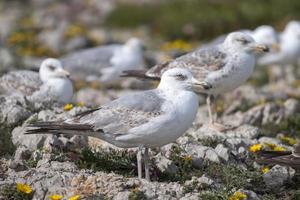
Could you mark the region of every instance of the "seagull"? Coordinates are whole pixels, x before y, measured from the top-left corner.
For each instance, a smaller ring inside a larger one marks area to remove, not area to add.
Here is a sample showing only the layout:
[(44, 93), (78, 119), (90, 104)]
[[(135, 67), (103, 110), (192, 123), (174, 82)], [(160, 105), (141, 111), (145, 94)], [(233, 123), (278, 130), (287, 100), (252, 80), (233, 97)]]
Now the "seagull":
[(279, 37), (276, 31), (272, 26), (268, 25), (262, 25), (258, 27), (253, 31), (249, 31), (249, 35), (251, 35), (255, 41), (256, 42), (260, 44), (267, 45), (270, 50), (270, 52), (279, 52), (280, 50), (279, 41)]
[(300, 169), (300, 145), (299, 143), (295, 146), (294, 151), (272, 152), (270, 151), (268, 151), (260, 153), (261, 158), (257, 159), (256, 161), (260, 164), (276, 164), (288, 166), (296, 169)]
[(190, 70), (198, 81), (205, 82), (212, 86), (210, 89), (205, 89), (200, 92), (208, 95), (207, 100), (210, 127), (219, 131), (224, 131), (226, 127), (216, 122), (212, 113), (212, 100), (218, 95), (232, 90), (238, 87), (246, 81), (252, 73), (254, 69), (256, 58), (254, 54), (268, 51), (268, 46), (257, 44), (251, 36), (241, 32), (233, 32), (228, 35), (222, 44), (208, 48), (200, 49), (177, 58), (175, 60), (157, 65), (146, 71), (130, 70), (132, 71), (124, 71), (124, 76), (128, 77), (129, 76), (153, 79), (159, 79), (166, 70), (177, 67), (186, 68)]
[(54, 97), (58, 102), (67, 103), (71, 101), (73, 96), (73, 87), (72, 83), (68, 78), (70, 74), (64, 69), (60, 61), (56, 59), (52, 58), (48, 58), (43, 61), (41, 65), (38, 73), (32, 71), (26, 70), (22, 70), (10, 72), (0, 77), (0, 94), (4, 94), (8, 95), (16, 93), (22, 94), (29, 97), (29, 98), (34, 96), (37, 97), (44, 93), (44, 95), (50, 95)]
[(298, 21), (290, 21), (286, 26), (284, 30), (280, 35), (279, 37), (279, 41), (280, 51), (274, 52), (266, 55), (262, 57), (258, 60), (258, 64), (263, 65), (283, 65), (288, 64), (293, 65), (297, 64), (297, 62), (300, 56), (300, 22)]
[(141, 154), (144, 147), (145, 178), (150, 182), (148, 148), (159, 147), (175, 141), (179, 137), (191, 126), (197, 114), (198, 102), (198, 96), (195, 92), (210, 87), (207, 83), (197, 81), (187, 69), (173, 68), (165, 72), (162, 76), (160, 83), (156, 89), (141, 92), (121, 97), (98, 108), (86, 111), (71, 118), (63, 121), (45, 122), (39, 122), (29, 125), (26, 132), (28, 134), (59, 134), (82, 135), (99, 138), (121, 148), (129, 148), (138, 147), (137, 159), (138, 161), (138, 177), (142, 179)]
[[(279, 41), (279, 37), (276, 31), (272, 26), (268, 25), (260, 25), (262, 26), (258, 26), (256, 29), (252, 30), (244, 29), (238, 31), (241, 32), (242, 32), (251, 36), (257, 43), (265, 45), (270, 49), (270, 52), (277, 52), (280, 50)], [(202, 45), (201, 48), (205, 47), (204, 48), (218, 45), (224, 42), (228, 34), (225, 34), (218, 37), (211, 42), (207, 44)]]
[(100, 83), (109, 84), (115, 83), (120, 81), (120, 77), (121, 73), (125, 70), (144, 69), (145, 65), (144, 58), (144, 48), (143, 44), (141, 40), (137, 38), (131, 38), (123, 45), (111, 45), (103, 46), (87, 49), (72, 53), (60, 59), (63, 63), (76, 79), (79, 79), (87, 81), (100, 81)]

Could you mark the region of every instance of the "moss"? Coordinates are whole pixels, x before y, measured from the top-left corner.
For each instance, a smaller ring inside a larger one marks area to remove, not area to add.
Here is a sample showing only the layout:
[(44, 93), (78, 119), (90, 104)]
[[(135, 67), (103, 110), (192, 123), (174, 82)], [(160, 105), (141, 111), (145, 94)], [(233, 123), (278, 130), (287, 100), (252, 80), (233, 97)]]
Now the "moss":
[(210, 192), (204, 192), (199, 195), (199, 196), (201, 199), (210, 200), (228, 200), (229, 196), (228, 194), (220, 192), (221, 191), (217, 192), (213, 192), (209, 191)]
[(198, 140), (203, 146), (207, 146), (209, 147), (216, 148), (217, 145), (223, 142), (220, 140), (222, 139), (218, 138), (206, 137), (208, 138), (198, 139)]
[(105, 151), (95, 152), (89, 149), (84, 149), (81, 153), (80, 157), (75, 162), (76, 164), (79, 168), (90, 169), (97, 171), (113, 172), (124, 175), (129, 176), (134, 176), (136, 173), (136, 158), (135, 154), (132, 154), (125, 151), (121, 151), (111, 150), (109, 152)]
[(11, 134), (12, 128), (4, 127), (0, 125), (0, 156), (9, 156), (13, 155), (16, 149), (12, 142), (11, 138)]
[(147, 198), (145, 194), (143, 193), (145, 192), (140, 191), (140, 190), (136, 188), (134, 189), (133, 189), (129, 195), (129, 198), (127, 199), (132, 200), (146, 200)]
[(240, 188), (252, 190), (256, 191), (255, 190), (260, 186), (264, 187), (264, 183), (262, 179), (261, 172), (249, 168), (246, 170), (236, 165), (230, 164), (231, 165), (227, 165), (212, 163), (208, 165), (207, 166), (205, 170), (205, 171), (209, 177), (211, 177), (216, 180), (217, 180), (224, 185), (224, 190), (228, 193), (233, 189)]
[(169, 159), (173, 161), (173, 163), (177, 166), (178, 170), (177, 174), (161, 173), (159, 175), (159, 181), (178, 181), (182, 183), (187, 180), (191, 179), (193, 175), (194, 176), (201, 176), (202, 174), (203, 173), (199, 170), (196, 170), (192, 165), (192, 159), (188, 159), (191, 157), (181, 155), (183, 150), (177, 145), (173, 145)]
[(17, 189), (15, 185), (5, 185), (0, 188), (0, 197), (1, 199), (18, 200), (31, 200), (32, 198), (32, 193), (30, 194), (22, 193), (17, 191)]

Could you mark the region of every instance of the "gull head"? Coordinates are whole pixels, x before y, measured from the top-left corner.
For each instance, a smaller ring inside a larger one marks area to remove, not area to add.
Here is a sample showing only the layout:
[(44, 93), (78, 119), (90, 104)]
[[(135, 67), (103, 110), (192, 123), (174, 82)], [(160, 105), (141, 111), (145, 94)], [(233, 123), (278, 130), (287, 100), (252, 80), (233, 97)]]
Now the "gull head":
[(62, 64), (59, 60), (52, 58), (47, 58), (47, 59), (43, 61), (40, 67), (39, 73), (40, 75), (40, 77), (43, 82), (47, 82), (49, 79), (54, 78), (68, 78), (70, 75), (68, 71), (64, 70)]
[(267, 45), (272, 51), (276, 52), (280, 51), (279, 40), (278, 34), (277, 33), (273, 27), (268, 25), (263, 25), (258, 27), (253, 31), (253, 32), (251, 36), (254, 38), (255, 42), (259, 43), (260, 44)]
[(137, 38), (130, 38), (125, 44), (126, 47), (133, 51), (143, 52), (145, 49), (144, 43), (141, 40)]
[(164, 72), (161, 78), (160, 84), (159, 84), (158, 88), (162, 89), (171, 90), (181, 90), (192, 91), (196, 93), (197, 93), (201, 90), (202, 90), (207, 86), (202, 82), (201, 82), (194, 78), (192, 74), (188, 69), (182, 68), (173, 68)]
[(232, 32), (234, 33), (230, 33), (226, 38), (223, 44), (224, 47), (228, 50), (232, 52), (244, 52), (250, 54), (255, 54), (269, 51), (269, 48), (265, 45), (256, 43), (254, 39), (249, 35), (245, 33), (241, 32)]
[(297, 38), (295, 39), (300, 40), (300, 22), (298, 21), (290, 21), (286, 26), (284, 32), (282, 33), (287, 35), (287, 37)]

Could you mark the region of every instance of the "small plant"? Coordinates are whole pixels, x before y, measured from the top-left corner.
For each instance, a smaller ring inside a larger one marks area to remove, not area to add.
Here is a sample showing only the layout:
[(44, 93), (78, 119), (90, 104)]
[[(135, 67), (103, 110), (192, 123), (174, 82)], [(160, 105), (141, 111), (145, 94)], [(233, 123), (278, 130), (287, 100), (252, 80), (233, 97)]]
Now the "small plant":
[(191, 179), (193, 175), (198, 174), (198, 176), (200, 171), (195, 170), (192, 165), (192, 161), (191, 156), (187, 156), (181, 155), (181, 154), (183, 150), (178, 146), (173, 144), (170, 156), (170, 158), (168, 159), (172, 160), (177, 167), (178, 168), (178, 172), (175, 174), (163, 173), (159, 174), (159, 181), (178, 181), (182, 183), (186, 180), (187, 180)]
[(79, 159), (75, 161), (76, 165), (80, 168), (86, 168), (91, 169), (97, 171), (99, 170), (107, 172), (112, 172), (112, 171), (119, 174), (130, 176), (134, 176), (136, 171), (136, 156), (133, 154), (123, 151), (110, 150), (109, 152), (106, 151), (94, 152), (89, 149), (84, 149), (81, 153), (81, 155)]
[(1, 199), (18, 200), (31, 200), (32, 198), (32, 194), (33, 194), (32, 190), (29, 185), (18, 183), (15, 185), (7, 185), (3, 186), (0, 190), (0, 197)]
[(147, 198), (145, 194), (143, 194), (145, 193), (141, 191), (137, 188), (133, 188), (135, 189), (132, 189), (130, 195), (129, 193), (129, 198), (127, 199), (132, 200), (146, 200)]

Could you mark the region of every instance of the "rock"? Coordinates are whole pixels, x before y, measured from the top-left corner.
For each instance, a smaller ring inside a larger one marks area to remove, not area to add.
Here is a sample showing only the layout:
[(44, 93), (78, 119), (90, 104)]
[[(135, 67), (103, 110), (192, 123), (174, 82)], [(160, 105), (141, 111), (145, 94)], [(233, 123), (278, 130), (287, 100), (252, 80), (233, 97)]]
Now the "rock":
[(28, 149), (24, 147), (20, 147), (18, 148), (17, 148), (16, 152), (15, 150), (14, 160), (27, 160), (29, 159), (31, 155), (31, 151)]
[(83, 102), (87, 105), (92, 106), (96, 106), (103, 105), (113, 99), (107, 95), (105, 95), (103, 91), (90, 88), (84, 88), (80, 90), (76, 93), (76, 101), (79, 102)]
[(173, 174), (177, 173), (178, 169), (178, 167), (173, 163), (174, 162), (165, 157), (160, 154), (159, 153), (156, 157), (155, 155), (155, 163), (158, 169), (163, 173)]
[(267, 103), (260, 105), (258, 105), (252, 108), (246, 112), (245, 113), (243, 117), (243, 122), (249, 124), (262, 125), (270, 123), (278, 123), (282, 120), (284, 119), (285, 111), (285, 110), (284, 106), (276, 104), (277, 103), (272, 102), (271, 103)]
[[(12, 132), (12, 141), (15, 146), (20, 147), (18, 146), (22, 147), (22, 146), (27, 148), (30, 150), (35, 150), (43, 147), (44, 145), (44, 143), (48, 135), (43, 134), (35, 135), (24, 135), (25, 130), (25, 127), (16, 127)], [(50, 137), (52, 136), (50, 135), (49, 135)]]
[(115, 200), (128, 200), (130, 195), (130, 192), (128, 191), (122, 191), (124, 192), (120, 192), (112, 199)]
[(250, 190), (247, 190), (242, 189), (238, 190), (238, 191), (246, 195), (247, 196), (246, 200), (260, 200), (260, 199), (256, 193)]
[(214, 183), (214, 181), (213, 180), (209, 178), (204, 175), (201, 176), (201, 177), (196, 180), (200, 183), (200, 184), (208, 186), (212, 186)]
[(229, 152), (228, 148), (224, 147), (224, 145), (222, 144), (218, 144), (216, 148), (215, 147), (215, 151), (220, 158), (224, 161), (227, 162), (229, 159)]
[(0, 95), (0, 124), (2, 124), (7, 127), (11, 127), (20, 124), (32, 114), (31, 109), (27, 109), (28, 105), (26, 100), (25, 97), (19, 94), (15, 94), (8, 96)]
[(263, 179), (267, 187), (268, 188), (272, 190), (276, 190), (283, 186), (286, 181), (292, 179), (292, 178), (295, 174), (295, 170), (291, 168), (289, 168), (289, 172), (287, 168), (287, 167), (282, 166), (278, 165), (276, 165), (270, 169), (269, 172), (268, 172), (263, 175)]
[(288, 118), (292, 116), (298, 112), (299, 112), (299, 108), (300, 108), (299, 102), (295, 99), (289, 99), (284, 102), (285, 112), (285, 118)]
[(207, 160), (212, 161), (210, 162), (220, 163), (220, 160), (218, 154), (212, 149), (208, 149), (206, 152), (206, 154), (204, 159)]
[(257, 141), (255, 140), (248, 139), (236, 138), (229, 138), (225, 140), (225, 144), (228, 148), (232, 150), (236, 150), (241, 147), (245, 147), (250, 146), (250, 145), (255, 143)]
[(249, 125), (241, 125), (235, 129), (227, 131), (226, 134), (227, 137), (246, 138), (249, 139), (257, 138), (260, 133), (259, 129), (256, 127)]
[(189, 134), (192, 135), (196, 140), (200, 139), (199, 140), (207, 139), (207, 138), (211, 139), (215, 141), (221, 141), (225, 139), (226, 138), (226, 134), (223, 133), (212, 129), (206, 124), (203, 125), (203, 126), (196, 131), (195, 131)]

